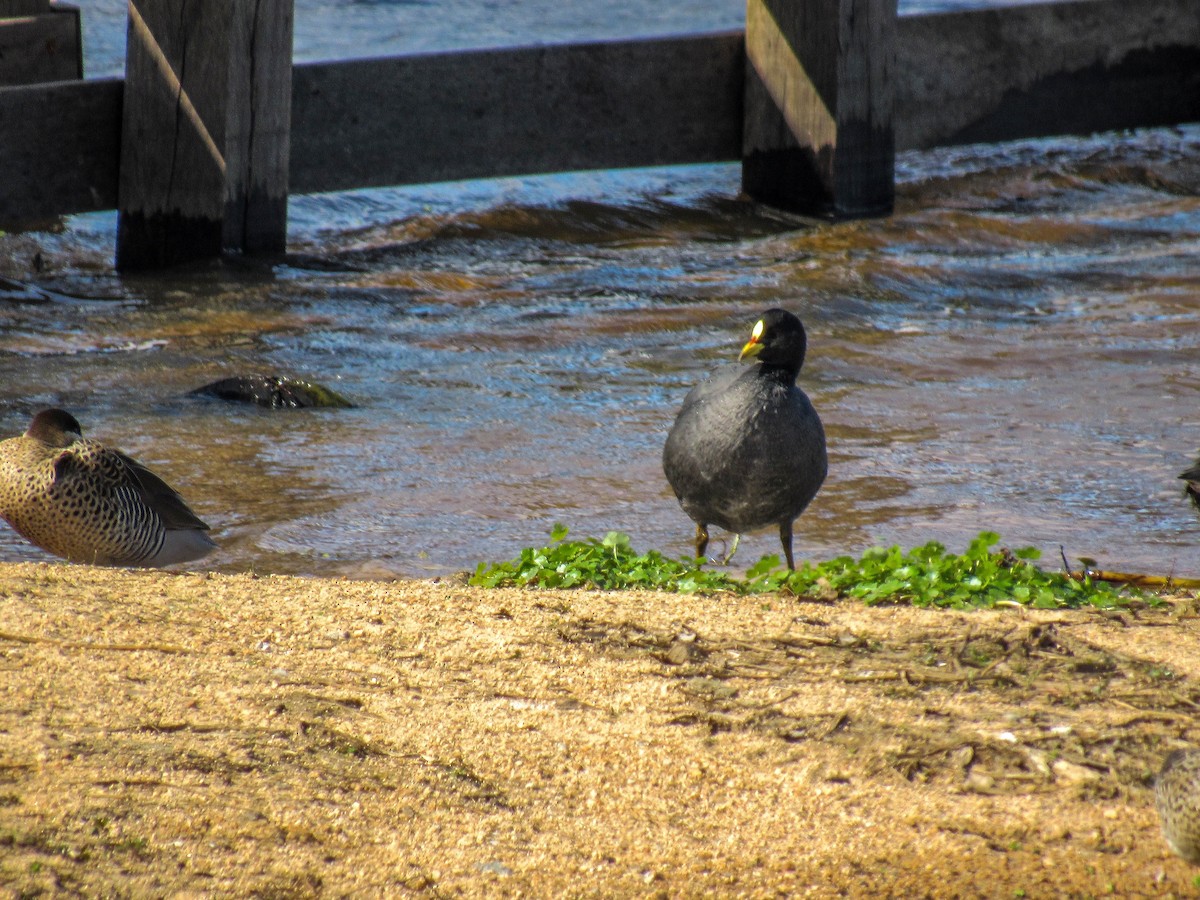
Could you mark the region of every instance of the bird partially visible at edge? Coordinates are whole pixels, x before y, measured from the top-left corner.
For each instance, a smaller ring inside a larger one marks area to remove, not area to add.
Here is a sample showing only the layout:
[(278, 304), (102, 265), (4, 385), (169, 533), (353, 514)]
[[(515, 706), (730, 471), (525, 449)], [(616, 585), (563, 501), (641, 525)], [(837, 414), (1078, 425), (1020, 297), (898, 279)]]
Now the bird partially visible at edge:
[(1199, 510), (1200, 508), (1200, 458), (1196, 463), (1191, 467), (1176, 477), (1185, 481), (1185, 494)]
[(1155, 804), (1160, 817), (1164, 837), (1172, 851), (1190, 863), (1200, 865), (1200, 749), (1174, 750), (1167, 758), (1155, 782)]
[(793, 524), (820, 490), (827, 473), (826, 441), (822, 423), (806, 394), (795, 384), (806, 357), (807, 335), (799, 318), (783, 309), (769, 309), (757, 321), (738, 358), (755, 362), (749, 369), (723, 372), (694, 387), (686, 396), (663, 449), (663, 470), (684, 511), (696, 524), (696, 556), (705, 557), (711, 524), (735, 534), (733, 545), (725, 561), (732, 557), (742, 533), (776, 525), (789, 569), (795, 569), (792, 546)]
[(81, 426), (71, 414), (59, 408), (37, 412), (25, 434), (0, 442), (0, 515), (22, 536), (45, 551), (73, 562), (110, 566), (158, 567), (200, 559), (217, 547), (207, 533), (210, 528), (193, 513), (181, 496), (157, 475), (127, 455), (100, 442), (83, 437)]

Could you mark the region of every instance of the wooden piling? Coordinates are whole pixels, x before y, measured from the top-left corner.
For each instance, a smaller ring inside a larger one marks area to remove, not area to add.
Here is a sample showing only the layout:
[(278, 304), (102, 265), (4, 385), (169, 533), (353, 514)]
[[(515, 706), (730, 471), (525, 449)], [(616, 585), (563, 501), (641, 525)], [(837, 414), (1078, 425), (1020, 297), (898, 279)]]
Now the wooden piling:
[(742, 182), (744, 192), (768, 204), (807, 214), (839, 218), (889, 214), (893, 207), (895, 145), (892, 115), (897, 0), (748, 0)]
[(293, 0), (234, 0), (234, 37), (231, 53), (231, 83), (227, 143), (227, 183), (224, 240), (224, 249), (246, 252), (281, 252), (285, 250), (289, 169), (293, 63), (292, 56)]
[(196, 4), (177, 0), (130, 0), (118, 197), (117, 268), (124, 270), (156, 268), (219, 255), (223, 251), (280, 251), (285, 245), (291, 82), (292, 0), (215, 0)]

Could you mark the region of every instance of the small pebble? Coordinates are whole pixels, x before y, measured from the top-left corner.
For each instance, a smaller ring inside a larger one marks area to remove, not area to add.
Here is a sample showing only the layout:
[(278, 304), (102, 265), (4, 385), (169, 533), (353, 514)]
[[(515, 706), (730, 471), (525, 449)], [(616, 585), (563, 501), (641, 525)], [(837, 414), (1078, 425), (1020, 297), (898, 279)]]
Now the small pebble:
[(1094, 769), (1065, 760), (1060, 759), (1054, 762), (1051, 767), (1055, 775), (1063, 781), (1077, 783), (1092, 783), (1100, 780), (1101, 774)]
[(981, 772), (973, 771), (968, 774), (963, 787), (970, 792), (987, 794), (994, 791), (996, 782), (993, 777)]

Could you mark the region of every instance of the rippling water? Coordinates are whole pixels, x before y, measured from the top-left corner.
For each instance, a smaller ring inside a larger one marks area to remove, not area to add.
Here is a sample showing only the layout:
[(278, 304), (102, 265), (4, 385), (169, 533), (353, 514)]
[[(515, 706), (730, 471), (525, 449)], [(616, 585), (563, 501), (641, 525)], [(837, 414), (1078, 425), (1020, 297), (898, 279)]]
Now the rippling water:
[[(294, 0), (294, 55), (297, 62), (463, 49), (511, 46), (738, 29), (744, 27), (746, 0), (615, 0), (603, 3), (570, 0), (373, 0)], [(91, 78), (123, 74), (126, 4), (123, 0), (91, 0), (81, 5), (86, 77)], [(977, 8), (997, 5), (994, 0), (900, 0), (901, 14)], [(1033, 4), (1045, 0), (1006, 0), (1005, 5)]]
[[(358, 575), (445, 573), (542, 543), (556, 520), (584, 536), (627, 530), (638, 547), (684, 555), (693, 532), (662, 477), (658, 454), (675, 410), (692, 383), (733, 360), (758, 312), (777, 304), (800, 313), (810, 331), (809, 361), (801, 379), (826, 423), (831, 455), (830, 480), (797, 527), (797, 556), (823, 558), (880, 543), (941, 541), (958, 550), (981, 528), (998, 529), (1009, 543), (1096, 557), (1109, 567), (1200, 574), (1200, 521), (1183, 501), (1176, 478), (1200, 443), (1194, 410), (1200, 375), (1200, 127), (902, 155), (897, 213), (890, 220), (818, 225), (739, 201), (737, 166), (710, 166), (505, 180), (293, 198), (286, 261), (233, 260), (153, 275), (118, 277), (111, 268), (115, 215), (75, 216), (53, 230), (0, 237), (0, 435), (21, 432), (32, 409), (54, 403), (74, 412), (90, 435), (110, 440), (163, 472), (212, 526), (221, 548), (202, 568)], [(228, 374), (272, 371), (324, 382), (359, 403), (354, 410), (266, 411), (185, 397), (187, 390)], [(0, 560), (45, 558), (5, 528), (0, 530)], [(743, 541), (742, 563), (778, 548), (769, 530)], [(355, 14), (422, 4), (345, 4)]]

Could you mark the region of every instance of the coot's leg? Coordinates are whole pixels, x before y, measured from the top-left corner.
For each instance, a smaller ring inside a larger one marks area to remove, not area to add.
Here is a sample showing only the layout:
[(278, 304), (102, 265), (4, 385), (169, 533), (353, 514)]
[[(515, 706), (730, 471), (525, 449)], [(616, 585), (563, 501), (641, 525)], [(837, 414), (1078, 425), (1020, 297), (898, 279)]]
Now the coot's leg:
[(780, 524), (779, 532), (787, 563), (788, 569), (794, 571), (795, 568), (794, 563), (792, 546), (793, 530), (793, 524), (790, 520)]
[(736, 552), (740, 543), (740, 533), (735, 533), (731, 547), (728, 552), (724, 557), (722, 561), (723, 566), (728, 564)]
[(701, 559), (705, 558), (707, 547), (709, 540), (709, 535), (706, 523), (698, 523), (696, 529), (695, 544), (697, 557)]

